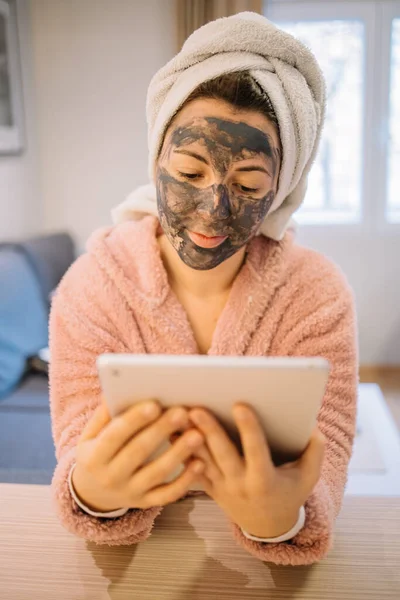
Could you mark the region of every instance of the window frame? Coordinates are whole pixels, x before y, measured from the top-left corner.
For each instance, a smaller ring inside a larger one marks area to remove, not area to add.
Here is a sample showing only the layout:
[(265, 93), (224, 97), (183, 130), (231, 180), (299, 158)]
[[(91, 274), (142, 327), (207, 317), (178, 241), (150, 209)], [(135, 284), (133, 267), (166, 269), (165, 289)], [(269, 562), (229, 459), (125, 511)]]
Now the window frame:
[(384, 119), (380, 141), (382, 157), (382, 179), (385, 186), (384, 190), (386, 200), (384, 208), (383, 220), (388, 229), (393, 228), (398, 232), (400, 229), (400, 220), (396, 221), (389, 221), (386, 215), (389, 208), (389, 192), (388, 188), (389, 170), (389, 146), (388, 141), (389, 137), (390, 109), (391, 68), (392, 34), (392, 21), (397, 18), (400, 19), (400, 0), (384, 1), (379, 7), (381, 12), (382, 50), (382, 65), (385, 60), (388, 67), (386, 71), (382, 68), (381, 95), (381, 100), (382, 112)]
[(391, 49), (391, 31), (392, 19), (400, 16), (400, 0), (354, 0), (350, 2), (343, 0), (268, 0), (264, 5), (264, 14), (272, 21), (314, 21), (323, 20), (358, 19), (364, 22), (365, 43), (363, 61), (363, 101), (361, 174), (360, 207), (360, 218), (358, 222), (338, 223), (333, 222), (319, 223), (301, 223), (302, 229), (317, 228), (337, 235), (338, 229), (356, 233), (367, 233), (373, 231), (398, 234), (400, 230), (400, 223), (387, 221), (386, 214), (389, 199), (388, 194), (389, 157), (388, 152)]

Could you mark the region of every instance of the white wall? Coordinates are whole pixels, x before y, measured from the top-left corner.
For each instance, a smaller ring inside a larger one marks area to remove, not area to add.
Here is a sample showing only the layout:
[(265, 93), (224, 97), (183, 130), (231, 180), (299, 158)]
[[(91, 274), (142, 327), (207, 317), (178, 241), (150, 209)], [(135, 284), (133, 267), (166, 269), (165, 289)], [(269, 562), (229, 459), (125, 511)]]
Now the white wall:
[(299, 241), (322, 252), (334, 260), (345, 272), (355, 293), (359, 324), (361, 362), (366, 365), (400, 365), (400, 235), (394, 231), (364, 231), (357, 228), (346, 227), (323, 229), (303, 226), (298, 233)]
[(173, 54), (175, 49), (175, 0), (45, 0), (31, 0), (36, 91), (41, 144), (41, 181), (44, 205), (44, 223), (47, 230), (65, 228), (73, 232), (82, 245), (94, 228), (110, 224), (110, 209), (121, 201), (136, 185), (147, 182), (147, 151), (145, 111), (145, 102), (147, 87), (151, 77)]
[(38, 151), (35, 112), (35, 106), (32, 76), (31, 49), (31, 32), (28, 5), (23, 1), (18, 3), (18, 36), (19, 40), (25, 127), (25, 145), (23, 151), (18, 155), (0, 156), (0, 240), (16, 239), (39, 233), (42, 223), (41, 200), (38, 181)]
[[(153, 73), (174, 54), (175, 30), (174, 0), (67, 0), (31, 0), (36, 92), (40, 133), (41, 161), (41, 181), (44, 205), (44, 222), (47, 230), (65, 228), (71, 231), (82, 246), (92, 229), (111, 222), (109, 212), (135, 186), (147, 180), (147, 156), (145, 110), (145, 96), (148, 83)], [(299, 240), (327, 254), (341, 265), (356, 293), (360, 326), (361, 361), (365, 364), (400, 364), (400, 240), (398, 236), (348, 229), (339, 235), (336, 229), (303, 228), (299, 233)]]

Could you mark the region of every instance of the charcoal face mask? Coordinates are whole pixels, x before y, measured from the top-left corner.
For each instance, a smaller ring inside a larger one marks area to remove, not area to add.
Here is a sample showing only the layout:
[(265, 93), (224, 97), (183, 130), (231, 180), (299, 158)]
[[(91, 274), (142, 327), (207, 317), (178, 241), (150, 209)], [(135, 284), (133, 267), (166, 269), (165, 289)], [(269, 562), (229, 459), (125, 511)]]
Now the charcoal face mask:
[[(156, 175), (157, 201), (161, 225), (167, 237), (185, 264), (196, 270), (208, 270), (214, 268), (233, 255), (256, 235), (272, 204), (275, 197), (275, 182), (280, 160), (280, 150), (275, 147), (270, 136), (261, 130), (241, 122), (228, 121), (216, 118), (202, 118), (194, 120), (192, 124), (175, 129), (161, 155)], [(200, 158), (211, 166), (219, 182), (224, 181), (233, 164), (242, 171), (265, 170), (261, 167), (240, 167), (240, 161), (261, 156), (270, 176), (270, 188), (263, 197), (255, 197), (256, 191), (241, 185), (217, 183), (203, 189), (190, 177), (173, 176), (168, 170), (168, 160), (172, 152), (196, 155), (189, 146), (198, 141), (208, 159)], [(188, 235), (188, 231), (200, 232), (210, 237), (228, 236), (221, 244), (213, 248), (204, 248), (195, 244)]]

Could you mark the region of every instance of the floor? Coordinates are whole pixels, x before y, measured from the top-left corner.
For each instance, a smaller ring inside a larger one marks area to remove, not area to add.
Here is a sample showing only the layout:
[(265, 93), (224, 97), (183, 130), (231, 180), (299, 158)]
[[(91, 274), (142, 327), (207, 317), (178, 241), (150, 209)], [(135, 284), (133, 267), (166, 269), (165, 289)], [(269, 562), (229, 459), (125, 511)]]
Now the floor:
[(400, 432), (400, 368), (385, 368), (377, 369), (365, 367), (360, 368), (360, 382), (365, 383), (377, 383), (381, 389), (387, 402), (399, 430)]

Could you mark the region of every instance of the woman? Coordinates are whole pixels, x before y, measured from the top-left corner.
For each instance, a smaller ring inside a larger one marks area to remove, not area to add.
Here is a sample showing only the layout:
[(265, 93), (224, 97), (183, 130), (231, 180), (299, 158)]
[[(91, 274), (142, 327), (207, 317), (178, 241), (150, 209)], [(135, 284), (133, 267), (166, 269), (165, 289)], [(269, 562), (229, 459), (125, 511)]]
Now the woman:
[[(147, 538), (163, 505), (181, 499), (197, 482), (222, 508), (231, 521), (235, 539), (256, 557), (279, 564), (308, 564), (323, 558), (331, 547), (334, 522), (341, 505), (355, 430), (357, 355), (353, 297), (343, 276), (326, 258), (295, 244), (289, 218), (303, 200), (308, 172), (317, 150), (325, 110), (323, 77), (313, 56), (304, 46), (257, 14), (245, 13), (211, 23), (192, 34), (176, 57), (155, 75), (149, 87), (148, 104), (151, 185), (139, 189), (113, 213), (118, 225), (93, 234), (86, 253), (76, 261), (61, 283), (52, 307), (50, 331), (51, 365), (50, 373), (52, 420), (58, 463), (52, 484), (58, 513), (65, 528), (87, 539), (104, 544), (133, 544)], [(163, 412), (157, 402), (145, 402), (112, 421), (102, 401), (95, 361), (102, 352), (231, 355), (324, 356), (333, 366), (314, 435), (300, 460), (275, 469), (255, 414), (243, 404), (233, 410), (245, 452), (242, 458), (209, 411), (178, 408)], [(171, 438), (173, 444), (160, 458), (145, 466), (146, 460), (160, 444)], [(182, 462), (187, 466), (180, 477), (165, 486), (163, 482)]]

